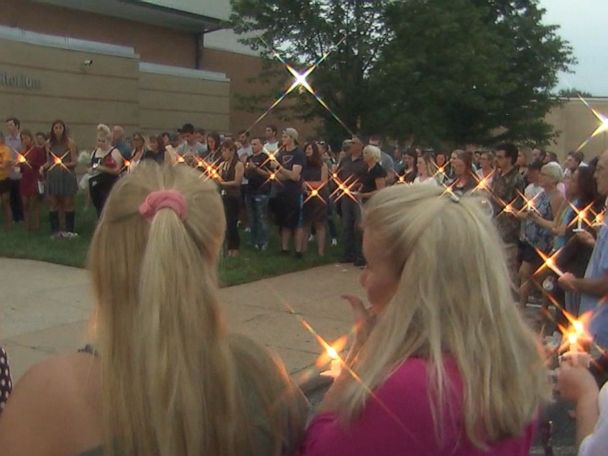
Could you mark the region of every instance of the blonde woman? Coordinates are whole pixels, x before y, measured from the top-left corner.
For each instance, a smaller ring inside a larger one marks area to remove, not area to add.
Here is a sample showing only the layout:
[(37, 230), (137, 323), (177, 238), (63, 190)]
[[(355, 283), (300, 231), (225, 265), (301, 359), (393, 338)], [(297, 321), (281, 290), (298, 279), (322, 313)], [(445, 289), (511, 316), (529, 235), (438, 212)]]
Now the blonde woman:
[(3, 455), (116, 455), (127, 456), (276, 455), (289, 451), (287, 429), (295, 444), (302, 426), (299, 403), (283, 369), (261, 348), (245, 337), (228, 336), (222, 322), (218, 302), (217, 263), (225, 229), (222, 203), (215, 184), (201, 180), (199, 173), (187, 167), (171, 167), (143, 161), (134, 172), (119, 181), (110, 195), (91, 244), (89, 262), (96, 305), (94, 324), (96, 347), (83, 353), (53, 358), (34, 367), (18, 383), (0, 421), (0, 447)]
[(426, 153), (421, 156), (417, 158), (417, 175), (415, 179), (414, 178), (414, 183), (425, 183), (431, 185), (438, 186), (439, 184), (437, 180), (433, 174), (435, 169), (437, 168), (430, 153)]
[(360, 317), (358, 337), (346, 362), (355, 375), (345, 368), (325, 398), (319, 413), (311, 422), (301, 454), (305, 456), (330, 455), (392, 456), (397, 455), (528, 455), (535, 417), (539, 406), (550, 390), (544, 365), (533, 334), (527, 327), (513, 302), (505, 257), (497, 231), (477, 200), (470, 197), (459, 198), (433, 186), (417, 185), (412, 187), (396, 186), (380, 191), (365, 205), (363, 222), (364, 234), (363, 248), (368, 264), (360, 279), (372, 308), (368, 312), (360, 300), (351, 296), (346, 297)]
[(119, 149), (112, 145), (112, 134), (110, 128), (106, 125), (100, 123), (97, 127), (96, 143), (96, 147), (91, 156), (91, 166), (89, 170), (90, 177), (88, 180), (90, 196), (99, 218), (109, 194), (121, 173), (124, 169), (125, 164), (124, 159)]
[(361, 175), (360, 181), (361, 185), (358, 195), (362, 202), (366, 202), (368, 200), (378, 191), (386, 187), (386, 183), (387, 173), (380, 163), (381, 159), (381, 151), (377, 146), (369, 145), (363, 148), (363, 160), (366, 165), (365, 173)]

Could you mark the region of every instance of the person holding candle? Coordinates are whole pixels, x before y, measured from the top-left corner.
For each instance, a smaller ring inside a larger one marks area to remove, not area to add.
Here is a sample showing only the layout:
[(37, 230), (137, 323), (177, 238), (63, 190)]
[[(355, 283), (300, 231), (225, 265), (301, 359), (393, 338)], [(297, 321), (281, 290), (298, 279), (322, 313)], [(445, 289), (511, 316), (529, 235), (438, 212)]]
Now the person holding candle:
[(21, 136), (22, 150), (19, 155), (20, 159), (18, 164), (20, 168), (21, 178), (20, 183), (21, 187), (20, 191), (23, 202), (26, 229), (29, 231), (38, 231), (40, 228), (40, 201), (41, 197), (39, 187), (40, 168), (46, 163), (46, 152), (44, 146), (40, 146), (36, 144), (33, 134), (28, 130), (21, 130)]
[(3, 208), (5, 221), (5, 228), (8, 232), (12, 227), (13, 219), (13, 215), (11, 210), (10, 201), (11, 182), (9, 177), (11, 169), (13, 165), (13, 156), (11, 148), (5, 144), (5, 135), (0, 130), (0, 206)]
[(366, 165), (366, 171), (361, 177), (361, 186), (357, 195), (361, 202), (365, 203), (378, 191), (386, 187), (387, 171), (381, 166), (381, 150), (377, 147), (373, 145), (366, 145), (363, 150), (363, 159)]
[[(576, 234), (580, 242), (593, 247), (593, 251), (585, 272), (584, 277), (580, 278), (569, 272), (565, 273), (559, 278), (558, 282), (565, 290), (581, 293), (580, 313), (591, 312), (592, 316), (588, 330), (595, 343), (604, 348), (608, 347), (608, 307), (605, 302), (605, 297), (608, 293), (608, 227), (605, 220), (600, 225), (596, 240), (590, 232), (584, 231)], [(595, 177), (597, 184), (598, 193), (604, 197), (608, 196), (608, 150), (601, 155), (595, 169)]]
[(542, 166), (539, 178), (539, 184), (543, 190), (535, 199), (533, 209), (518, 212), (517, 216), (525, 221), (524, 230), (525, 239), (521, 255), (522, 263), (519, 270), (520, 278), (519, 294), (521, 307), (525, 309), (533, 283), (535, 271), (544, 263), (538, 251), (548, 256), (552, 250), (554, 234), (553, 230), (557, 216), (564, 200), (561, 192), (557, 188), (557, 184), (563, 179), (563, 172), (561, 167), (558, 163), (552, 162)]
[(575, 403), (576, 421), (576, 441), (578, 448), (578, 456), (602, 456), (608, 454), (608, 383), (599, 390), (595, 379), (586, 366), (589, 360), (588, 355), (576, 353), (565, 356), (557, 372), (557, 383), (556, 388), (561, 398)]
[[(375, 456), (414, 455), (528, 455), (538, 409), (550, 392), (544, 360), (535, 336), (513, 304), (505, 256), (498, 233), (480, 200), (467, 196), (461, 198), (432, 186), (392, 186), (374, 195), (365, 206), (363, 222), (364, 233), (363, 248), (368, 264), (360, 279), (371, 308), (354, 296), (346, 296), (357, 315), (357, 335), (340, 375), (332, 386), (311, 423), (300, 456), (348, 455)], [(514, 369), (525, 371), (525, 375), (513, 375)]]
[(475, 172), (473, 169), (473, 152), (462, 150), (456, 150), (452, 152), (451, 165), (454, 173), (454, 177), (448, 184), (449, 187), (456, 195), (461, 196), (473, 190), (476, 186)]
[[(69, 136), (66, 124), (61, 120), (57, 120), (52, 123), (46, 148), (47, 152), (47, 163), (41, 168), (41, 172), (46, 178), (45, 184), (49, 202), (49, 221), (53, 239), (69, 239), (79, 236), (75, 232), (75, 196), (78, 190), (78, 185), (75, 173), (75, 168), (77, 164), (77, 148), (75, 143)], [(64, 230), (61, 230), (61, 214), (64, 219)]]
[(302, 170), (303, 188), (305, 199), (303, 207), (303, 226), (298, 232), (298, 237), (301, 244), (302, 253), (307, 251), (308, 237), (311, 231), (311, 227), (314, 227), (317, 246), (317, 252), (320, 257), (325, 256), (326, 234), (326, 227), (328, 216), (328, 206), (329, 194), (327, 186), (329, 172), (327, 164), (323, 160), (320, 151), (316, 143), (312, 142), (305, 145), (304, 150), (306, 157), (306, 161)]
[(286, 375), (285, 370), (264, 348), (244, 336), (229, 334), (223, 325), (216, 268), (226, 226), (221, 199), (215, 184), (201, 179), (198, 172), (186, 166), (161, 166), (146, 160), (118, 182), (111, 193), (91, 243), (88, 261), (96, 304), (92, 325), (94, 345), (78, 353), (53, 357), (31, 368), (18, 382), (0, 420), (0, 446), (3, 455), (160, 456), (275, 456), (291, 453), (291, 447), (298, 445), (305, 418), (304, 399)]

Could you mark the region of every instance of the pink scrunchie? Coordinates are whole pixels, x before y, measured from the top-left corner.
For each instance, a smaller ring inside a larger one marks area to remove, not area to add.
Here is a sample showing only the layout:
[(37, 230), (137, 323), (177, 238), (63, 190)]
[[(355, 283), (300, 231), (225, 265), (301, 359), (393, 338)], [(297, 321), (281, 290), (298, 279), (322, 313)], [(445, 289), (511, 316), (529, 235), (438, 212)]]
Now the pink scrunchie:
[(139, 212), (147, 221), (151, 221), (160, 209), (168, 208), (174, 211), (183, 222), (186, 218), (187, 214), (187, 204), (183, 195), (179, 192), (175, 190), (159, 190), (150, 193), (139, 207)]

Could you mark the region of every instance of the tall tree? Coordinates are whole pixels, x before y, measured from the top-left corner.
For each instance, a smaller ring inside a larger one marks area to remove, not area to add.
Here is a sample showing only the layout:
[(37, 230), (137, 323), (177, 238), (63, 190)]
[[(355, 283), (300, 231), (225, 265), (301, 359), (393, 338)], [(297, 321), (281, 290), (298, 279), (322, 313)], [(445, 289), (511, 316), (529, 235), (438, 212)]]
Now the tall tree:
[[(542, 19), (545, 12), (535, 0), (265, 0), (233, 0), (233, 21), (237, 32), (253, 32), (262, 37), (243, 40), (267, 57), (272, 57), (271, 49), (276, 49), (301, 70), (318, 59), (343, 37), (344, 41), (311, 76), (312, 86), (349, 129), (366, 133), (384, 133), (396, 138), (413, 138), (419, 142), (436, 143), (493, 142), (506, 139), (544, 141), (554, 133), (542, 118), (557, 101), (551, 90), (556, 86), (558, 71), (567, 71), (573, 60), (570, 47), (557, 34), (558, 27), (544, 24)], [(337, 134), (344, 131), (312, 97), (301, 97), (296, 104), (299, 115), (304, 118), (321, 117), (327, 129)]]

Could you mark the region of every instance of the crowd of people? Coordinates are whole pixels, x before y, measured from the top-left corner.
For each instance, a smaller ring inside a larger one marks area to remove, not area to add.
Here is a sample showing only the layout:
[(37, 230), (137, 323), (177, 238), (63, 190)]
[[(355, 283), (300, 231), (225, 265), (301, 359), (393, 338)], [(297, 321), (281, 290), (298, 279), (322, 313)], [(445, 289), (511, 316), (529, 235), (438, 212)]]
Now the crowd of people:
[[(562, 165), (554, 154), (505, 142), (491, 149), (471, 145), (449, 152), (415, 147), (386, 149), (379, 137), (345, 139), (337, 154), (323, 141), (301, 141), (296, 129), (267, 126), (264, 137), (252, 137), (245, 131), (223, 137), (186, 124), (178, 131), (151, 136), (135, 133), (127, 140), (121, 127), (98, 126), (96, 148), (83, 160), (63, 121), (54, 122), (49, 136), (21, 130), (18, 119), (10, 118), (0, 151), (0, 190), (7, 228), (22, 215), (29, 230), (40, 228), (36, 216), (42, 191), (48, 198), (53, 238), (75, 237), (74, 196), (78, 189), (77, 164), (86, 162), (87, 171), (80, 179), (100, 217), (88, 256), (96, 302), (93, 343), (81, 353), (49, 359), (25, 374), (0, 414), (0, 449), (7, 455), (67, 454), (190, 455), (208, 454), (383, 455), (528, 455), (540, 411), (551, 394), (545, 354), (522, 311), (535, 291), (557, 305), (562, 328), (587, 314), (587, 336), (600, 348), (608, 346), (608, 312), (603, 300), (608, 294), (608, 229), (602, 217), (608, 190), (608, 152), (585, 163), (582, 152), (570, 152)], [(219, 255), (238, 256), (244, 227), (255, 249), (268, 249), (270, 216), (279, 230), (281, 254), (302, 257), (314, 237), (318, 255), (324, 255), (327, 241), (338, 243), (336, 216), (341, 219), (343, 260), (363, 268), (361, 279), (368, 304), (353, 295), (345, 296), (356, 316), (355, 335), (337, 378), (307, 426), (307, 402), (277, 360), (255, 342), (224, 329), (218, 297), (217, 268)], [(608, 408), (608, 388), (600, 395), (601, 366), (608, 366), (601, 349), (591, 371), (582, 356), (565, 356), (557, 376), (557, 388), (564, 398), (575, 402), (581, 456), (607, 454), (608, 418), (600, 416), (599, 400)], [(0, 394), (8, 398), (12, 386), (4, 352), (0, 351)]]

